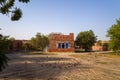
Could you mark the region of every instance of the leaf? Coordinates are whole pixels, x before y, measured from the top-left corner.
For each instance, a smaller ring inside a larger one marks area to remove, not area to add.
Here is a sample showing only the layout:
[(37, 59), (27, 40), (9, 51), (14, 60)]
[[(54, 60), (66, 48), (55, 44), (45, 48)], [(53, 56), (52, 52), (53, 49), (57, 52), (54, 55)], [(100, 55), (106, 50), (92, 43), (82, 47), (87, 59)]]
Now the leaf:
[(8, 9), (12, 8), (14, 5), (15, 0), (8, 0), (5, 5)]
[(19, 0), (19, 2), (26, 3), (30, 2), (30, 0)]
[(14, 12), (13, 10), (13, 13), (11, 17), (12, 22), (13, 21), (16, 21), (20, 19), (22, 16), (22, 11), (18, 8), (19, 9), (16, 8)]

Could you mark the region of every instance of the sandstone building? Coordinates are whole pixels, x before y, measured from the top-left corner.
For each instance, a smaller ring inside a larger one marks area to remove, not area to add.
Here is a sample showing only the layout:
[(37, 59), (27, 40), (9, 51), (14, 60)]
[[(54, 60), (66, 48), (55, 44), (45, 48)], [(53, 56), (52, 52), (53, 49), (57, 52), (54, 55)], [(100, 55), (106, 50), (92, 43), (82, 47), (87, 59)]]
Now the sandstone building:
[(74, 52), (74, 33), (70, 33), (69, 35), (57, 34), (50, 34), (49, 37), (49, 41), (48, 52)]

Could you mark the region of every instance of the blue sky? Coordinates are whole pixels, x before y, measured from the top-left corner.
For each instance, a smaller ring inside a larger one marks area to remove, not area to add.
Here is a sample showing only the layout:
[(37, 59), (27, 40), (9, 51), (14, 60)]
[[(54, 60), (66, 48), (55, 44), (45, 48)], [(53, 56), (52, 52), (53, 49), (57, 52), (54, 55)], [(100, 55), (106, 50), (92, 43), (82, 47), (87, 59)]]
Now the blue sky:
[(52, 32), (60, 32), (64, 34), (68, 34), (72, 32), (75, 34), (75, 38), (77, 34), (82, 31), (90, 30), (90, 29), (94, 31), (95, 35), (97, 35), (99, 40), (100, 39), (103, 40), (107, 40), (106, 33), (109, 28), (112, 25), (116, 22), (116, 19), (120, 18), (120, 0), (31, 0), (29, 4), (22, 4), (20, 3), (16, 5), (21, 8), (23, 12), (23, 17), (18, 21), (16, 21), (12, 22), (8, 16), (0, 14), (0, 28), (2, 28), (2, 32), (1, 30), (0, 32), (5, 35), (11, 35), (9, 36), (14, 37), (17, 39), (29, 39), (34, 36), (37, 32), (41, 32), (43, 34), (48, 34)]

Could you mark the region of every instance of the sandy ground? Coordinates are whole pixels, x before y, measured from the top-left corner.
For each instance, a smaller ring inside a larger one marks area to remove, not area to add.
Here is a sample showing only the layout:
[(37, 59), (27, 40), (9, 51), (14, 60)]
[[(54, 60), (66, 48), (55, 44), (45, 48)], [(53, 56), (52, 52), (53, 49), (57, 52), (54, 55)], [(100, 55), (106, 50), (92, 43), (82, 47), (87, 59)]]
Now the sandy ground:
[(120, 80), (120, 58), (112, 58), (104, 55), (88, 54), (68, 53), (58, 53), (55, 55), (47, 55), (31, 54), (27, 55), (29, 54), (17, 53), (13, 53), (15, 54), (8, 54), (8, 57), (11, 59), (8, 63), (9, 66), (1, 72), (0, 73), (0, 80)]

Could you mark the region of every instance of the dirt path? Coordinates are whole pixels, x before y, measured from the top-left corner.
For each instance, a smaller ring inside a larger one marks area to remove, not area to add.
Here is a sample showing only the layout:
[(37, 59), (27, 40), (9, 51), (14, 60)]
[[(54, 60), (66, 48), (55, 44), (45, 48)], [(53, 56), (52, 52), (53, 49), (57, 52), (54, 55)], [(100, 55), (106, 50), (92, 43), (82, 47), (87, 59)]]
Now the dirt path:
[[(105, 58), (103, 57), (101, 57), (101, 59), (99, 57), (95, 58), (91, 57), (92, 56), (85, 58), (78, 58), (71, 56), (70, 55), (74, 54), (72, 53), (65, 53), (67, 54), (62, 53), (57, 55), (30, 55), (18, 53), (16, 54), (10, 54), (8, 55), (10, 58), (11, 59), (8, 64), (10, 65), (0, 73), (0, 80), (19, 80), (17, 79), (22, 80), (120, 80), (120, 63), (120, 59), (115, 61), (117, 63), (113, 65), (113, 63), (109, 64), (101, 64), (94, 61), (97, 61), (103, 59)], [(107, 60), (109, 61), (108, 58)]]

